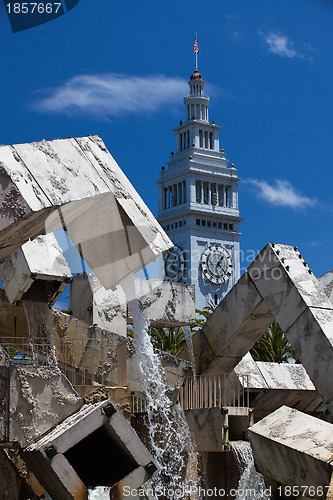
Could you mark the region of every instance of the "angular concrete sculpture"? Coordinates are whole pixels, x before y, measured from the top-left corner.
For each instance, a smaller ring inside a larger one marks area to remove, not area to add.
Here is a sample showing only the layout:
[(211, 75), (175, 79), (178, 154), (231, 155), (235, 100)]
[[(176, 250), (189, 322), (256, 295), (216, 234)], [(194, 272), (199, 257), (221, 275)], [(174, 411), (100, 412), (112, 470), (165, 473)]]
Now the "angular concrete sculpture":
[(285, 363), (259, 362), (255, 362), (249, 352), (235, 368), (234, 371), (238, 379), (241, 386), (250, 391), (251, 407), (254, 411), (257, 421), (285, 404), (301, 411), (319, 414), (326, 410), (326, 406), (319, 395), (304, 368), (301, 364)]
[(98, 486), (112, 486), (121, 481), (122, 489), (126, 486), (130, 489), (137, 488), (151, 477), (157, 469), (156, 463), (133, 429), (110, 399), (93, 405), (85, 405), (75, 414), (68, 418), (36, 443), (26, 448), (22, 453), (22, 457), (47, 491), (54, 500), (71, 500), (79, 498), (87, 498), (87, 488), (92, 488)]
[(282, 484), (294, 487), (292, 496), (298, 496), (297, 492), (305, 497), (322, 498), (331, 497), (332, 491), (330, 492), (333, 468), (332, 462), (333, 458), (332, 452), (333, 448), (333, 425), (290, 408), (286, 406), (282, 407), (258, 422), (248, 429), (249, 436), (257, 470), (266, 476)]
[[(74, 278), (70, 286), (69, 309), (73, 316), (85, 322), (122, 335), (126, 337), (127, 322), (132, 323), (132, 318), (127, 316), (127, 310), (126, 297), (120, 285), (114, 290), (106, 290), (94, 274), (90, 272)], [(152, 326), (163, 327), (173, 327), (195, 324), (195, 293), (193, 285), (168, 282), (156, 279), (146, 279), (134, 278), (135, 293), (138, 298), (140, 307)]]
[(47, 301), (49, 304), (53, 305), (64, 290), (72, 277), (68, 263), (65, 259), (54, 235), (51, 233), (44, 236), (38, 236), (33, 240), (26, 243), (20, 248), (14, 251), (0, 266), (0, 277), (10, 303), (12, 304), (22, 299)]
[(219, 305), (203, 327), (193, 338), (193, 342), (197, 360), (197, 372), (202, 373), (207, 369), (219, 370), (220, 373), (229, 373), (262, 335), (266, 328), (276, 319), (289, 340), (313, 383), (329, 410), (333, 413), (333, 350), (333, 306), (297, 248), (286, 245), (274, 244), (267, 244), (244, 274)]
[(49, 141), (11, 146), (0, 146), (0, 177), (2, 190), (0, 192), (0, 262), (28, 240), (63, 227), (84, 259), (95, 272), (105, 288), (110, 288), (126, 276), (141, 269), (159, 256), (165, 250), (172, 247), (172, 243), (107, 150), (102, 140), (98, 136)]

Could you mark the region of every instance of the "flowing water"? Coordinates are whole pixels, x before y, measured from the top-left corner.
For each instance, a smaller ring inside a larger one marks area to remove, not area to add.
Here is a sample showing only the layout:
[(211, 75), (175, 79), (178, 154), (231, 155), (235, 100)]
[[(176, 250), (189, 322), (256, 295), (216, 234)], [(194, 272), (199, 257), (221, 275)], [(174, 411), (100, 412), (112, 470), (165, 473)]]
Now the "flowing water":
[(182, 409), (179, 404), (173, 404), (167, 394), (168, 390), (165, 380), (164, 371), (158, 356), (154, 351), (148, 331), (149, 324), (140, 309), (134, 293), (134, 282), (132, 276), (125, 279), (121, 284), (126, 296), (129, 309), (133, 319), (135, 348), (141, 376), (141, 381), (146, 397), (146, 407), (148, 422), (148, 430), (154, 457), (161, 470), (152, 477), (151, 484), (156, 491), (162, 489), (168, 499), (185, 498), (180, 492), (197, 487), (197, 475), (195, 474), (185, 479), (187, 460), (193, 457), (195, 453), (190, 431)]
[(248, 441), (234, 441), (230, 443), (238, 464), (240, 472), (240, 477), (237, 488), (238, 494), (235, 500), (270, 500), (270, 497), (266, 493), (266, 488), (263, 475), (256, 471), (251, 446)]
[(189, 326), (182, 326), (185, 335), (186, 341), (187, 346), (190, 358), (190, 361), (193, 375), (194, 387), (195, 391), (197, 391), (197, 379), (196, 372), (195, 357), (194, 353), (193, 342), (191, 332), (191, 327)]
[(89, 500), (110, 500), (110, 489), (106, 487), (97, 487), (92, 490), (88, 490), (88, 496)]
[(30, 301), (22, 300), (29, 329), (29, 342), (32, 352), (32, 359), (31, 361), (33, 365), (42, 365), (57, 369), (57, 361), (55, 353), (55, 349), (52, 328), (52, 321), (51, 312), (47, 303), (45, 302)]

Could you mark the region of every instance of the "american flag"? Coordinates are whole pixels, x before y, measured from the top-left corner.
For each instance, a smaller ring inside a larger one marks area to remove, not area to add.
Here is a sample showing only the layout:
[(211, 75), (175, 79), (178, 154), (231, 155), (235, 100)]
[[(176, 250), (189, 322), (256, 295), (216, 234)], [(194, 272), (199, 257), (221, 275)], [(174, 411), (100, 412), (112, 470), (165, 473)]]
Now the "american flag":
[(195, 39), (195, 42), (193, 48), (193, 52), (197, 54), (199, 53), (199, 49), (197, 39)]

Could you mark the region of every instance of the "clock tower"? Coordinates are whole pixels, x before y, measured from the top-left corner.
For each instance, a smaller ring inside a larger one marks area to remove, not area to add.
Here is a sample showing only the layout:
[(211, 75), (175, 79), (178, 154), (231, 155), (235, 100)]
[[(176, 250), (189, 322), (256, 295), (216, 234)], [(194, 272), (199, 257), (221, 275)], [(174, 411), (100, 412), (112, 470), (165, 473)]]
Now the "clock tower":
[(202, 310), (210, 300), (217, 305), (239, 278), (240, 272), (239, 238), (239, 224), (243, 219), (239, 216), (238, 201), (238, 180), (237, 171), (232, 163), (229, 167), (223, 148), (220, 151), (219, 138), (220, 126), (209, 120), (208, 107), (210, 100), (204, 93), (205, 82), (196, 68), (189, 81), (189, 93), (184, 99), (186, 114), (186, 120), (174, 129), (176, 137), (176, 151), (171, 153), (167, 168), (162, 167), (157, 181), (159, 188), (159, 206), (158, 221), (175, 245), (172, 250), (164, 254), (162, 274), (165, 280), (194, 284), (196, 289), (196, 307)]

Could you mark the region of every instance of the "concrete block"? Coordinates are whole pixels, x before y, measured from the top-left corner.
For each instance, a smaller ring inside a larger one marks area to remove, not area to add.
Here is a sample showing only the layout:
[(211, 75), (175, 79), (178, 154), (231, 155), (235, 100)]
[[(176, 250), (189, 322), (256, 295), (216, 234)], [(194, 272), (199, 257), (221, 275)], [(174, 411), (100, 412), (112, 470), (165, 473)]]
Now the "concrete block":
[(255, 362), (249, 352), (234, 369), (234, 373), (237, 375), (240, 385), (250, 390), (251, 407), (255, 410), (255, 415), (257, 420), (276, 410), (284, 404), (302, 411), (322, 413), (327, 408), (305, 370), (301, 364), (259, 362)]
[[(313, 486), (313, 493), (312, 498), (322, 498), (318, 493), (317, 487), (324, 487), (330, 484), (332, 475), (333, 425), (290, 408), (283, 406), (248, 429), (249, 436), (257, 470), (263, 474), (285, 485), (296, 486)], [(324, 488), (325, 497), (327, 492)]]
[[(107, 150), (102, 140), (97, 136), (85, 138), (47, 141), (36, 143), (0, 147), (0, 159), (3, 190), (0, 195), (0, 262), (28, 240), (63, 227), (88, 264), (93, 269), (105, 288), (110, 288), (127, 275), (136, 272), (154, 260), (164, 251), (173, 246), (171, 242)], [(112, 214), (111, 218), (104, 214)]]
[(132, 488), (137, 488), (151, 477), (157, 469), (156, 463), (135, 432), (111, 400), (107, 400), (93, 405), (85, 405), (78, 412), (67, 419), (38, 441), (21, 452), (24, 459), (53, 499), (58, 500), (80, 498), (77, 494), (78, 490), (82, 493), (85, 489), (100, 486), (112, 486), (122, 480), (122, 486), (128, 485)]
[(72, 315), (87, 324), (94, 325), (111, 332), (115, 332), (125, 337), (127, 336), (127, 322), (126, 299), (123, 291), (120, 286), (116, 286), (115, 289), (106, 290), (93, 272), (89, 271), (89, 273), (81, 275), (75, 276), (70, 286), (69, 301), (69, 309)]
[(333, 375), (333, 365), (332, 361), (333, 353), (333, 311), (328, 309), (312, 308), (306, 309), (296, 322), (289, 327), (285, 332), (288, 339), (306, 370), (313, 383), (331, 412), (333, 412), (333, 388), (331, 382)]
[(26, 243), (20, 248), (13, 252), (0, 266), (0, 277), (10, 303), (13, 304), (21, 299), (30, 300), (46, 301), (50, 304), (54, 304), (66, 287), (72, 277), (70, 269), (54, 236), (51, 232), (50, 234), (43, 236), (38, 236), (33, 240)]
[(316, 307), (332, 309), (332, 304), (327, 297), (315, 276), (309, 273), (308, 267), (304, 264), (304, 260), (300, 257), (300, 253), (290, 246), (277, 244), (274, 247), (268, 243), (249, 267), (247, 272), (261, 296), (263, 297), (267, 305), (284, 332), (288, 329), (291, 324), (302, 314), (307, 307)]
[(206, 408), (186, 410), (185, 413), (186, 419), (192, 434), (193, 434), (196, 447), (196, 451), (205, 452), (220, 452), (223, 450), (223, 446), (225, 442), (224, 437), (224, 430), (223, 428), (224, 420), (219, 407), (215, 407), (213, 408)]
[(10, 370), (9, 393), (9, 398), (8, 402), (10, 419), (9, 436), (9, 440), (19, 442), (22, 447), (26, 446), (51, 429), (60, 422), (76, 411), (82, 406), (83, 402), (78, 396), (69, 382), (58, 370), (44, 367), (25, 367), (11, 366)]
[(249, 389), (268, 389), (268, 384), (262, 372), (259, 368), (258, 363), (254, 361), (250, 353), (247, 353), (244, 357), (238, 364), (235, 368), (234, 371), (239, 380), (240, 384), (246, 382)]
[(275, 390), (276, 389), (281, 389), (315, 391), (315, 388), (304, 368), (301, 364), (278, 363), (268, 362), (255, 362), (256, 365), (266, 383), (267, 388)]

